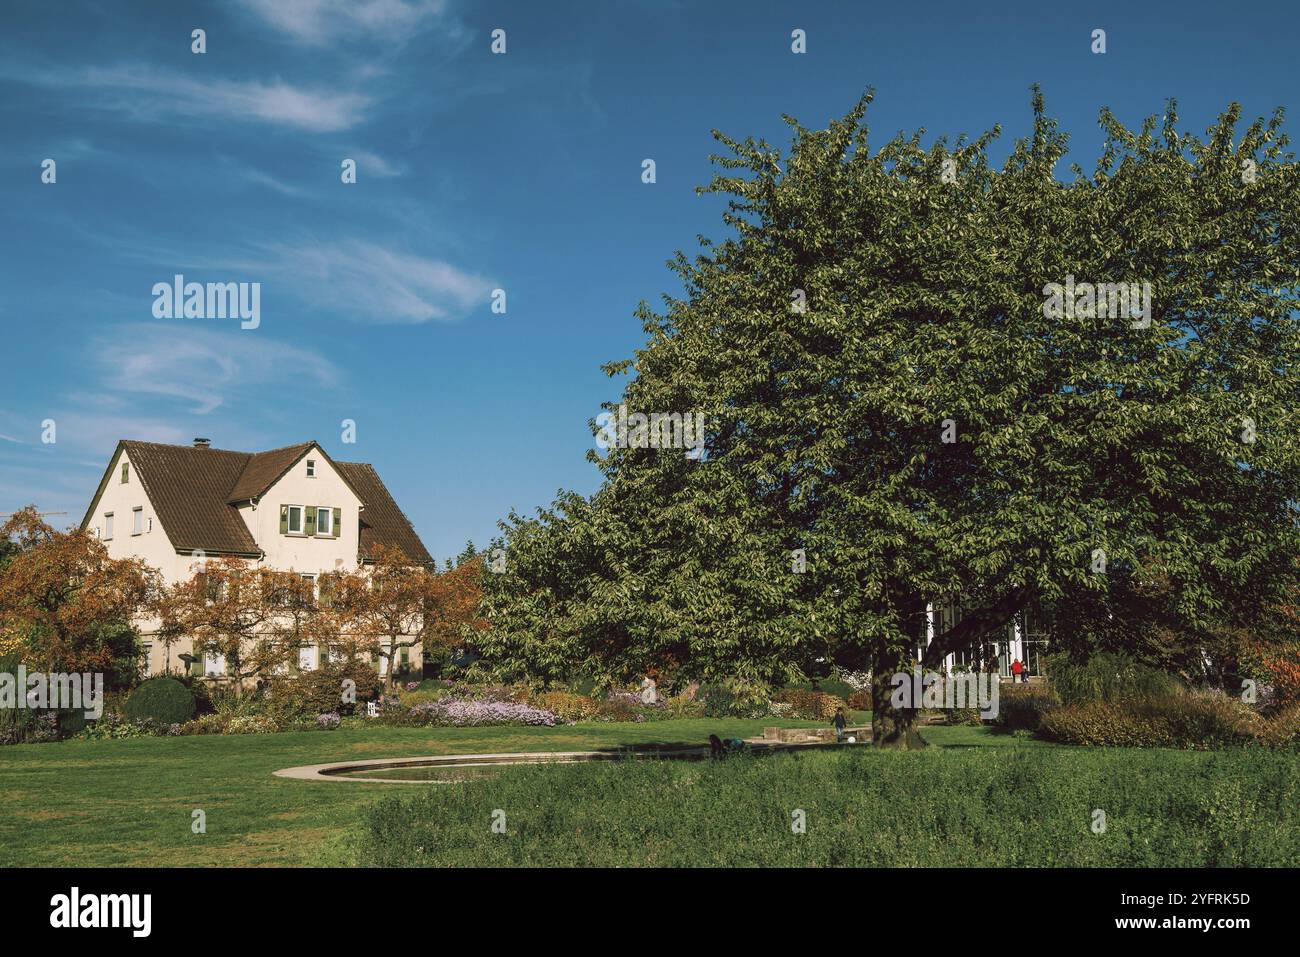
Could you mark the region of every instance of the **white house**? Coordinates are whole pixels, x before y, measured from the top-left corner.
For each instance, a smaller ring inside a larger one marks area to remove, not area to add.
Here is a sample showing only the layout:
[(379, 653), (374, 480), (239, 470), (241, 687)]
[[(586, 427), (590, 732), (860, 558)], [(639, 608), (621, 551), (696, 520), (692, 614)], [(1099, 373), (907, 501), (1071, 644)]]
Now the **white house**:
[[(192, 447), (120, 440), (81, 524), (99, 537), (113, 558), (140, 557), (159, 570), (167, 585), (190, 578), (204, 557), (231, 556), (312, 578), (328, 571), (353, 569), (366, 562), (371, 547), (383, 545), (399, 548), (415, 565), (432, 565), (432, 558), (371, 464), (333, 461), (315, 441), (269, 451), (250, 453), (211, 448), (208, 439), (196, 439)], [(145, 645), (148, 673), (178, 668), (177, 655), (193, 651), (186, 638), (174, 644), (168, 653), (159, 642), (151, 641), (158, 623), (147, 619), (138, 622)], [(224, 674), (225, 661), (210, 657), (194, 667), (208, 676)], [(299, 666), (313, 668), (320, 662), (317, 648), (304, 648)], [(418, 674), (422, 666), (422, 648), (410, 648), (406, 664)]]

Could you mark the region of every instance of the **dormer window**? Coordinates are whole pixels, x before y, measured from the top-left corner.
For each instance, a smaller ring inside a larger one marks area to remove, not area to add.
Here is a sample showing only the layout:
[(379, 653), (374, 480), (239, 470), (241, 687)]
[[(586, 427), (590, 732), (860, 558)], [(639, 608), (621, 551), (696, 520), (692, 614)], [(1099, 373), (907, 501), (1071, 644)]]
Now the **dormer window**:
[(316, 477), (316, 465), (315, 460), (309, 460), (306, 461), (306, 473), (307, 477)]

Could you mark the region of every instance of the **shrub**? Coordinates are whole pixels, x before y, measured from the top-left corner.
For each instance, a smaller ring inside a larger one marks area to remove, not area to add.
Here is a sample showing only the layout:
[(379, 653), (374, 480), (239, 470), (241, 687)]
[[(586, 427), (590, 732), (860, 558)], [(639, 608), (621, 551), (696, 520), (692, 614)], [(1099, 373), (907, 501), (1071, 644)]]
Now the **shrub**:
[(998, 713), (994, 720), (995, 726), (1006, 731), (1024, 731), (1035, 732), (1039, 730), (1044, 715), (1061, 704), (1059, 698), (1050, 684), (1031, 685), (1002, 682), (998, 689)]
[(1062, 703), (1069, 704), (1144, 698), (1167, 698), (1183, 692), (1186, 688), (1176, 677), (1136, 662), (1122, 655), (1102, 652), (1094, 655), (1085, 662), (1076, 662), (1063, 655), (1047, 657), (1046, 663), (1047, 673)]
[(161, 676), (143, 681), (128, 698), (125, 708), (126, 717), (134, 721), (149, 719), (163, 725), (179, 724), (190, 720), (195, 715), (195, 701), (192, 692), (181, 682), (169, 676)]
[(565, 691), (546, 691), (528, 695), (527, 704), (552, 713), (559, 719), (566, 722), (575, 722), (595, 717), (600, 712), (600, 703), (589, 696)]
[(1265, 742), (1267, 723), (1255, 712), (1238, 700), (1216, 693), (1181, 695), (1113, 702), (1100, 701), (1063, 706), (1044, 713), (1041, 725), (1042, 734), (1051, 740), (1078, 745), (1122, 747), (1160, 747), (1205, 750)]
[(245, 715), (230, 718), (225, 729), (225, 733), (232, 734), (249, 734), (272, 733), (282, 730), (279, 723), (270, 716), (262, 715)]
[(783, 690), (776, 695), (773, 700), (791, 705), (791, 713), (796, 717), (808, 720), (819, 720), (828, 721), (834, 718), (837, 708), (849, 709), (846, 700), (825, 692), (791, 688)]
[(198, 717), (181, 725), (180, 734), (185, 735), (224, 734), (231, 719), (230, 715), (216, 712), (212, 712)]
[[(337, 712), (350, 715), (358, 703), (374, 700), (383, 692), (383, 681), (373, 668), (364, 661), (329, 663), (324, 667), (292, 675), (278, 676), (271, 681), (269, 689), (273, 710), (286, 718), (293, 716), (311, 718), (322, 713)], [(355, 682), (355, 703), (343, 701), (344, 681)]]
[(767, 715), (769, 702), (768, 690), (765, 686), (737, 679), (730, 679), (721, 683), (702, 686), (697, 693), (697, 699), (702, 703), (704, 716), (716, 718), (725, 717), (759, 718)]
[(868, 711), (872, 710), (873, 704), (871, 691), (868, 689), (855, 691), (848, 697), (847, 702), (850, 709), (861, 711)]

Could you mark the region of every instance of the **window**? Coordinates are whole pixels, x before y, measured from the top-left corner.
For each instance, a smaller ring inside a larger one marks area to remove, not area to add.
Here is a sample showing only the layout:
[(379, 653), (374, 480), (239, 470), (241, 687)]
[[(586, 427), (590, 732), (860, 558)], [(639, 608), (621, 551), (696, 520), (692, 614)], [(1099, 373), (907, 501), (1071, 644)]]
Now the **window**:
[(110, 540), (113, 538), (113, 525), (114, 513), (106, 513), (104, 517), (105, 519), (105, 525), (104, 540)]
[(303, 510), (302, 506), (292, 505), (288, 507), (288, 532), (295, 534), (301, 534), (303, 531)]
[(311, 647), (299, 647), (298, 666), (300, 671), (309, 671), (314, 670), (313, 653)]
[(321, 506), (317, 508), (317, 535), (324, 536), (329, 536), (332, 534), (331, 529), (331, 509), (328, 507)]
[(151, 643), (146, 642), (142, 644), (142, 656), (143, 660), (142, 667), (142, 672), (144, 676), (150, 675), (150, 663), (152, 647)]
[(149, 517), (146, 521), (146, 532), (152, 532), (154, 525), (154, 521), (152, 517)]
[(314, 460), (307, 460), (306, 465), (306, 471), (307, 477), (315, 477), (316, 473), (315, 468), (316, 464)]
[(207, 676), (220, 676), (225, 674), (227, 670), (225, 656), (220, 654), (205, 653), (203, 660), (203, 665), (204, 671)]
[(129, 480), (129, 463), (124, 462), (121, 467), (121, 473), (120, 484), (127, 484)]
[(132, 535), (139, 535), (143, 533), (143, 528), (144, 524), (142, 507), (135, 507), (132, 512)]

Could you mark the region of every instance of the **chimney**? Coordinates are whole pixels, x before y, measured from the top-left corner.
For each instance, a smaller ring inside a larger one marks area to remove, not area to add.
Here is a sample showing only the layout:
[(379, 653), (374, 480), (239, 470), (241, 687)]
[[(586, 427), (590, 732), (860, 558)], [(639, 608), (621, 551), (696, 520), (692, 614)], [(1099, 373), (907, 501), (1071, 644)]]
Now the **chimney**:
[(209, 449), (212, 441), (208, 438), (204, 438), (196, 437), (193, 441), (193, 447), (201, 449)]

